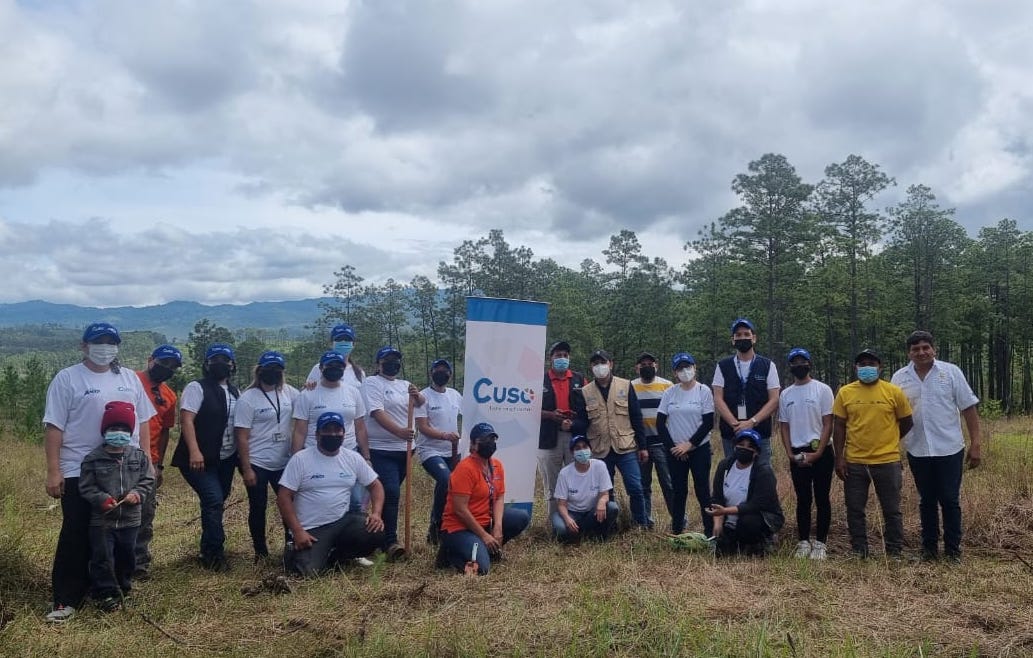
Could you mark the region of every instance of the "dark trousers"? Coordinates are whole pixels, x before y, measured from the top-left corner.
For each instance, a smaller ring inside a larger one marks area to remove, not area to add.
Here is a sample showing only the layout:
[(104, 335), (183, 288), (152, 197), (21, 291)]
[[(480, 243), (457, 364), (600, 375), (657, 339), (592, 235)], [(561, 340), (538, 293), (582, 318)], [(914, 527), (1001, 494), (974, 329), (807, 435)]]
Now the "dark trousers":
[(852, 551), (867, 556), (868, 548), (866, 509), (870, 485), (874, 485), (875, 490), (881, 509), (884, 522), (884, 541), (886, 553), (891, 556), (898, 556), (902, 553), (903, 543), (903, 533), (902, 514), (900, 509), (902, 476), (902, 466), (899, 461), (885, 464), (871, 465), (848, 463), (847, 477), (844, 483), (844, 495), (847, 512), (847, 519)]
[(831, 449), (826, 449), (818, 460), (809, 466), (802, 467), (790, 461), (791, 476), (797, 500), (796, 509), (796, 517), (799, 539), (803, 541), (810, 539), (811, 525), (811, 508), (813, 503), (817, 511), (816, 540), (826, 544), (831, 520), (831, 510), (830, 493), (834, 469), (835, 459)]
[(223, 516), (224, 504), (231, 491), (234, 470), (237, 464), (237, 457), (235, 456), (220, 461), (217, 467), (198, 471), (192, 470), (188, 467), (180, 467), (183, 477), (196, 493), (199, 500), (201, 526), (200, 551), (202, 559), (220, 559), (224, 557), (225, 532), (223, 526)]
[(64, 479), (64, 493), (60, 501), (62, 512), (62, 523), (54, 556), (52, 571), (53, 602), (55, 607), (61, 605), (73, 607), (79, 607), (89, 591), (90, 584), (89, 573), (89, 564), (91, 555), (89, 526), (91, 515), (91, 505), (79, 495), (78, 487), (79, 477)]
[(256, 556), (263, 556), (268, 555), (268, 546), (266, 538), (266, 515), (268, 503), (268, 492), (271, 487), (275, 496), (279, 489), (279, 480), (283, 473), (282, 469), (274, 471), (251, 465), (252, 470), (255, 474), (256, 482), (254, 486), (246, 487), (249, 505), (248, 522), (249, 530)]
[(384, 538), (384, 545), (385, 549), (398, 542), (397, 525), (398, 521), (401, 487), (406, 477), (406, 451), (370, 450), (372, 466), (383, 486), (385, 498), (382, 513), (382, 517), (385, 525)]
[(959, 556), (962, 532), (961, 523), (960, 490), (964, 461), (964, 449), (953, 455), (940, 457), (916, 457), (908, 454), (908, 461), (920, 498), (919, 508), (920, 512), (923, 553), (934, 555), (938, 553), (940, 511), (942, 508), (944, 552), (949, 556)]
[[(476, 546), (476, 559), (480, 576), (489, 573), (491, 562), (491, 556), (478, 535), (468, 530), (453, 532), (442, 532), (440, 553), (446, 563), (462, 573), (466, 564), (470, 560)], [(506, 508), (502, 518), (503, 540), (503, 545), (520, 534), (529, 526), (531, 518), (529, 514), (523, 510), (512, 508)]]
[(430, 525), (436, 528), (440, 526), (447, 496), (449, 481), (452, 471), (451, 460), (440, 456), (433, 456), (422, 462), (423, 468), (435, 481), (433, 500), (430, 516)]
[(149, 547), (153, 537), (153, 524), (156, 513), (157, 503), (156, 490), (150, 495), (146, 496), (141, 505), (141, 522), (136, 536), (135, 561), (137, 572), (149, 572), (152, 559)]
[(655, 522), (652, 512), (652, 476), (654, 467), (666, 508), (671, 511), (671, 498), (673, 491), (671, 476), (668, 464), (670, 457), (666, 448), (661, 442), (648, 445), (649, 460), (640, 464), (641, 478), (642, 487), (647, 516), (651, 527)]
[(713, 517), (703, 510), (710, 505), (710, 477), (712, 456), (710, 443), (705, 443), (690, 451), (684, 460), (669, 455), (669, 461), (673, 490), (670, 512), (672, 520), (672, 534), (682, 534), (685, 530), (685, 524), (688, 489), (688, 480), (691, 473), (695, 497), (698, 504), (705, 534), (709, 537), (713, 535)]
[(612, 536), (619, 513), (619, 508), (616, 502), (608, 501), (606, 508), (606, 514), (603, 522), (597, 521), (595, 508), (580, 512), (569, 511), (569, 515), (573, 518), (578, 527), (578, 531), (574, 532), (569, 529), (558, 511), (551, 514), (551, 522), (554, 537), (563, 544), (578, 544), (584, 538), (594, 539), (602, 541), (608, 540)]
[(302, 550), (295, 550), (287, 560), (292, 570), (304, 576), (314, 576), (327, 569), (339, 566), (350, 559), (371, 555), (383, 542), (383, 532), (370, 533), (366, 528), (366, 515), (362, 513), (348, 513), (335, 522), (307, 530), (317, 541), (309, 548)]
[(716, 543), (716, 554), (723, 556), (729, 556), (739, 554), (758, 556), (764, 555), (766, 542), (773, 534), (760, 513), (738, 515), (735, 527), (723, 526), (722, 532)]
[(128, 593), (131, 589), (132, 575), (135, 568), (135, 550), (138, 531), (138, 527), (114, 528), (94, 525), (89, 527), (91, 552), (91, 559), (89, 565), (92, 594), (96, 600)]

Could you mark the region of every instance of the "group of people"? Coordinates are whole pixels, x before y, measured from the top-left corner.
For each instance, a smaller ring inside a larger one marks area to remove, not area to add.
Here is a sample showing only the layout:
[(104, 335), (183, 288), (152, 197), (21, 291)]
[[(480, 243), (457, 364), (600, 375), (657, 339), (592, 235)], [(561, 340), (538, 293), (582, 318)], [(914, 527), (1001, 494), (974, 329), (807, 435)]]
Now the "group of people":
[[(756, 332), (749, 319), (736, 319), (731, 328), (735, 354), (718, 362), (711, 388), (697, 380), (695, 357), (682, 351), (669, 361), (675, 382), (659, 377), (659, 360), (647, 351), (638, 356), (634, 381), (615, 376), (612, 357), (602, 349), (589, 355), (590, 379), (571, 368), (571, 346), (563, 340), (551, 345), (543, 384), (538, 459), (553, 535), (564, 544), (612, 537), (619, 513), (613, 482), (619, 470), (635, 526), (653, 529), (652, 480), (656, 475), (675, 535), (685, 531), (690, 476), (704, 533), (714, 537), (718, 554), (765, 554), (785, 522), (770, 461), (772, 429), (777, 418), (797, 499), (798, 556), (824, 559), (831, 516), (830, 491), (833, 473), (843, 479), (851, 547), (860, 557), (868, 554), (865, 508), (871, 483), (882, 506), (886, 554), (897, 557), (902, 550), (900, 441), (904, 439), (920, 497), (923, 558), (937, 558), (941, 509), (945, 557), (960, 560), (961, 519), (958, 498), (965, 453), (960, 418), (964, 418), (970, 435), (969, 465), (979, 464), (981, 441), (975, 397), (957, 366), (937, 360), (932, 335), (918, 330), (906, 340), (911, 363), (883, 381), (879, 356), (868, 349), (855, 356), (856, 379), (833, 396), (831, 388), (811, 377), (811, 355), (803, 348), (790, 350), (786, 362), (795, 382), (783, 390), (774, 362), (755, 352)], [(437, 566), (471, 574), (486, 574), (503, 545), (531, 524), (527, 511), (505, 505), (505, 467), (494, 455), (499, 435), (488, 422), (469, 428), (469, 454), (458, 454), (462, 395), (449, 385), (453, 365), (441, 358), (430, 366), (431, 385), (421, 390), (401, 377), (402, 352), (387, 345), (376, 353), (376, 372), (369, 376), (351, 358), (356, 332), (344, 323), (331, 329), (331, 343), (300, 390), (286, 383), (284, 355), (265, 351), (254, 365), (251, 383), (241, 392), (231, 382), (238, 366), (232, 346), (218, 343), (207, 346), (200, 378), (186, 385), (178, 402), (180, 439), (170, 461), (197, 495), (201, 522), (199, 564), (214, 571), (227, 569), (223, 508), (238, 470), (249, 500), (248, 526), (256, 560), (269, 559), (266, 511), (271, 490), (283, 525), (286, 569), (307, 576), (351, 562), (368, 565), (378, 549), (394, 560), (406, 557), (397, 533), (401, 494), (413, 454), (435, 483), (426, 541), (438, 547)], [(175, 346), (159, 345), (140, 372), (125, 371), (118, 363), (119, 331), (108, 323), (94, 323), (83, 332), (81, 362), (57, 373), (48, 391), (44, 420), (48, 494), (61, 500), (63, 520), (53, 564), (53, 606), (48, 621), (67, 621), (90, 593), (104, 611), (118, 608), (135, 579), (148, 578), (157, 488), (162, 487), (170, 430), (176, 425), (177, 395), (166, 383), (184, 363)], [(712, 473), (711, 434), (717, 420), (724, 458)], [(811, 506), (818, 508), (815, 540), (811, 539)]]

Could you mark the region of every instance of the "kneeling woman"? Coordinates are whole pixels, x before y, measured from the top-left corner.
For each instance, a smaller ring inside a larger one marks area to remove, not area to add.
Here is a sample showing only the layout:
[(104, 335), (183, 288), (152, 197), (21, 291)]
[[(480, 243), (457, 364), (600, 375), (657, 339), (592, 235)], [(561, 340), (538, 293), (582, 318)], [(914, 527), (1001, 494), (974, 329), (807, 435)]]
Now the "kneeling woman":
[(581, 434), (571, 438), (569, 448), (575, 461), (562, 468), (557, 477), (554, 496), (556, 500), (557, 510), (550, 515), (554, 534), (561, 543), (579, 543), (585, 537), (607, 541), (612, 534), (619, 512), (618, 504), (608, 499), (613, 486), (606, 464), (601, 460), (591, 458), (591, 447), (588, 439)]
[(733, 555), (739, 553), (751, 555), (763, 555), (768, 541), (784, 525), (784, 517), (776, 489), (776, 477), (769, 464), (755, 462), (761, 448), (761, 437), (755, 430), (747, 429), (735, 434), (735, 447), (733, 455), (719, 463), (714, 480), (712, 504), (705, 510), (715, 518), (714, 532), (717, 537), (717, 555)]
[(490, 423), (478, 423), (470, 432), (471, 454), (460, 462), (450, 478), (449, 491), (441, 527), (438, 566), (451, 566), (461, 572), (475, 568), (478, 574), (485, 575), (490, 570), (491, 557), (500, 555), (504, 544), (524, 531), (530, 523), (530, 515), (522, 510), (504, 507), (505, 477), (502, 463), (492, 457), (496, 449), (498, 435)]

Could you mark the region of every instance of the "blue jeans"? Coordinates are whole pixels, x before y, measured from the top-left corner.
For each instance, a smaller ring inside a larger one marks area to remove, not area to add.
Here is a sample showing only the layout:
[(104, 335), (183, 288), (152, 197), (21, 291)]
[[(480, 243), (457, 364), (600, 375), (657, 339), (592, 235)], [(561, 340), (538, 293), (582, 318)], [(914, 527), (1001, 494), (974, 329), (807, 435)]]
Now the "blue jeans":
[(704, 532), (708, 536), (713, 536), (714, 518), (703, 510), (710, 504), (710, 477), (712, 456), (710, 443), (706, 443), (699, 446), (690, 452), (684, 460), (671, 457), (669, 463), (674, 491), (670, 511), (672, 519), (672, 534), (682, 534), (685, 530), (685, 521), (688, 490), (688, 479), (691, 473), (696, 501), (699, 506)]
[(655, 523), (652, 511), (652, 473), (655, 467), (657, 478), (667, 509), (671, 510), (673, 488), (672, 487), (671, 473), (668, 466), (670, 459), (667, 449), (661, 442), (648, 445), (649, 460), (640, 466), (643, 492), (646, 508), (646, 515), (651, 526)]
[[(351, 490), (350, 494), (349, 513), (361, 513), (368, 500), (368, 491), (361, 483), (357, 482)], [(361, 456), (361, 451), (357, 445), (354, 451)]]
[[(477, 548), (476, 557), (479, 575), (485, 575), (490, 571), (491, 557), (487, 549), (477, 534), (467, 530), (455, 532), (441, 532), (441, 553), (446, 563), (462, 573), (473, 552), (475, 545)], [(506, 508), (502, 518), (503, 537), (502, 544), (506, 543), (523, 532), (529, 526), (531, 518), (529, 514), (523, 510), (512, 508)]]
[(135, 549), (138, 527), (117, 528), (91, 525), (89, 530), (91, 551), (90, 574), (93, 598), (98, 599), (117, 596), (130, 592), (132, 575), (135, 569)]
[(397, 529), (401, 488), (406, 476), (406, 451), (370, 450), (372, 466), (383, 486), (385, 498), (383, 507), (382, 516), (385, 525), (384, 534), (384, 549), (398, 543)]
[(940, 509), (942, 509), (944, 553), (949, 556), (960, 556), (960, 544), (962, 535), (960, 499), (960, 490), (964, 461), (964, 449), (953, 455), (938, 457), (916, 457), (908, 454), (908, 461), (920, 499), (919, 503), (923, 552), (934, 556), (938, 554)]
[(269, 487), (276, 494), (279, 489), (279, 480), (283, 473), (282, 469), (274, 471), (265, 469), (252, 465), (251, 467), (256, 477), (256, 485), (246, 488), (249, 503), (248, 526), (256, 556), (264, 556), (269, 554), (266, 538), (266, 515)]
[[(618, 469), (621, 474), (625, 489), (629, 496), (632, 516), (635, 524), (648, 527), (649, 518), (646, 512), (646, 507), (641, 480), (641, 471), (636, 450), (623, 454), (618, 453), (612, 449), (603, 461), (606, 463), (612, 481)], [(611, 490), (611, 500), (614, 494)]]
[(436, 527), (440, 527), (447, 496), (449, 482), (452, 471), (450, 460), (440, 456), (433, 456), (422, 462), (423, 469), (435, 480), (433, 500), (430, 516), (430, 525)]
[(202, 559), (220, 559), (224, 557), (225, 535), (223, 525), (223, 517), (224, 503), (230, 494), (234, 470), (237, 464), (237, 457), (234, 455), (227, 459), (221, 460), (216, 468), (195, 471), (187, 467), (180, 467), (183, 477), (199, 497), (201, 528), (200, 551)]
[[(770, 460), (772, 455), (770, 437), (762, 436), (761, 445), (761, 449), (755, 461), (757, 463), (766, 463), (770, 465)], [(734, 438), (728, 438), (722, 437), (722, 444), (725, 458), (729, 458), (733, 456), (736, 442)]]
[(578, 526), (579, 530), (575, 533), (569, 529), (558, 511), (552, 513), (551, 520), (554, 537), (563, 544), (577, 544), (584, 538), (597, 539), (603, 541), (608, 540), (612, 535), (619, 513), (619, 508), (615, 501), (608, 501), (606, 508), (606, 516), (602, 523), (597, 520), (594, 508), (583, 512), (568, 511), (570, 515)]

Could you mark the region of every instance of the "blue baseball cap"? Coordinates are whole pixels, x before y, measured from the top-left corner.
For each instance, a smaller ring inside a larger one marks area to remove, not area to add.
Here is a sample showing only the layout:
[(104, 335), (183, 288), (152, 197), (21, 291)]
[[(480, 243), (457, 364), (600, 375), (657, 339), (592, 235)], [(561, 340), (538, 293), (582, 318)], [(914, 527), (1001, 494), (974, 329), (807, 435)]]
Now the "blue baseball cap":
[(325, 426), (331, 424), (336, 424), (344, 428), (345, 424), (344, 420), (341, 414), (332, 411), (322, 413), (318, 418), (316, 424), (316, 430), (319, 431)]
[(735, 434), (735, 442), (737, 443), (743, 439), (747, 439), (751, 441), (758, 452), (761, 450), (762, 437), (759, 433), (752, 429), (744, 429), (746, 430), (741, 430)]
[(451, 365), (449, 361), (445, 359), (441, 358), (434, 361), (431, 365), (431, 371), (441, 366), (443, 366), (451, 373), (453, 370)]
[(397, 349), (391, 346), (383, 346), (377, 351), (375, 359), (378, 362), (390, 355), (395, 355), (399, 357), (397, 358), (402, 358), (402, 353)]
[(112, 324), (104, 322), (98, 322), (88, 325), (84, 331), (82, 338), (82, 342), (86, 343), (90, 343), (105, 336), (109, 336), (113, 338), (116, 344), (121, 344), (121, 338), (118, 330)]
[(320, 359), (320, 366), (325, 366), (331, 363), (336, 362), (343, 364), (345, 363), (344, 357), (340, 354), (334, 351), (328, 351), (323, 353)]
[(274, 366), (278, 366), (285, 369), (286, 364), (284, 356), (280, 353), (276, 351), (265, 351), (260, 357), (258, 361), (258, 367)]
[(214, 343), (209, 345), (205, 353), (205, 361), (219, 355), (226, 356), (230, 361), (235, 361), (235, 356), (233, 348), (229, 345), (225, 343)]
[(584, 435), (575, 435), (570, 438), (569, 444), (569, 450), (573, 451), (576, 443), (580, 442), (584, 442), (590, 445), (589, 439)]
[(757, 331), (756, 330), (752, 322), (745, 318), (738, 318), (731, 324), (731, 334), (735, 335), (734, 334), (736, 330), (739, 326), (744, 326), (748, 328), (753, 332)]
[(180, 350), (171, 345), (164, 344), (159, 346), (152, 352), (151, 357), (156, 360), (172, 359), (176, 361), (177, 364), (182, 365), (182, 354)]
[(335, 341), (342, 341), (344, 340), (355, 341), (355, 333), (353, 328), (350, 324), (342, 323), (334, 326), (331, 331), (331, 339)]
[(470, 441), (482, 439), (481, 438), (493, 436), (497, 439), (498, 435), (491, 424), (486, 422), (476, 424), (471, 430), (470, 435)]
[(671, 361), (672, 369), (676, 370), (679, 363), (689, 363), (691, 366), (696, 364), (694, 357), (690, 353), (684, 352), (679, 352), (672, 357)]
[(791, 362), (794, 358), (799, 357), (803, 357), (809, 362), (811, 362), (811, 355), (806, 349), (797, 347), (790, 350), (787, 356), (787, 362)]

